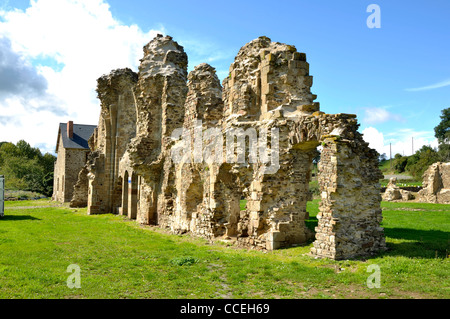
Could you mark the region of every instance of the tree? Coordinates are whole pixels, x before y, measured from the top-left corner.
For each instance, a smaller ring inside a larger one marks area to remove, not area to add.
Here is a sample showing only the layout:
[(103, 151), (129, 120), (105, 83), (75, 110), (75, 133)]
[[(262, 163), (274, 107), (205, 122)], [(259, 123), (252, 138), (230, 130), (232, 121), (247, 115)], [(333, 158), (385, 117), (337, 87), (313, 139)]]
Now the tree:
[(440, 115), (441, 121), (434, 129), (435, 133), (435, 137), (438, 139), (439, 143), (448, 143), (450, 138), (450, 106), (449, 108), (443, 109), (441, 112), (441, 117)]
[(399, 154), (396, 154), (394, 157), (393, 166), (396, 172), (398, 173), (402, 173), (404, 172), (407, 165), (408, 157), (403, 156)]
[(438, 152), (429, 146), (424, 146), (413, 155), (408, 158), (406, 168), (407, 171), (416, 178), (419, 179), (421, 178), (425, 170), (432, 164), (439, 161), (439, 156)]
[(444, 143), (441, 144), (440, 143), (438, 147), (439, 161), (444, 162), (450, 162), (450, 144)]
[(0, 146), (0, 175), (5, 175), (6, 179), (6, 188), (11, 189), (27, 190), (40, 193), (50, 197), (53, 191), (53, 174), (54, 164), (56, 157), (47, 152), (44, 156), (39, 149), (31, 147), (27, 142), (21, 140), (15, 145), (12, 143), (2, 142)]

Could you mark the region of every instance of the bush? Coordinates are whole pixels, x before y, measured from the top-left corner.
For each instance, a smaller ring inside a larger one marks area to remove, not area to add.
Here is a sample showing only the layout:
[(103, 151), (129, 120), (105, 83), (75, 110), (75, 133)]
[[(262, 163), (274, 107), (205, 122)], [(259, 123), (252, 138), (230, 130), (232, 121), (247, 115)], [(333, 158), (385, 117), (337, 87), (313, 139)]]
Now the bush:
[(180, 257), (174, 258), (170, 260), (170, 264), (178, 266), (189, 266), (195, 264), (199, 260), (195, 258), (190, 256), (186, 256), (184, 257)]
[(404, 156), (399, 155), (401, 154), (396, 154), (394, 158), (393, 165), (394, 168), (397, 173), (401, 173), (405, 172), (405, 169), (407, 165), (408, 159), (408, 157)]
[(432, 148), (428, 146), (424, 146), (413, 155), (409, 157), (407, 162), (406, 169), (411, 175), (417, 179), (421, 179), (423, 174), (428, 167), (432, 164), (439, 161), (440, 158), (438, 152)]
[(53, 168), (56, 157), (48, 153), (43, 156), (38, 148), (32, 148), (26, 141), (21, 140), (16, 144), (5, 142), (0, 143), (0, 175), (5, 175), (6, 188), (11, 189), (29, 191), (40, 193), (50, 197), (53, 192)]

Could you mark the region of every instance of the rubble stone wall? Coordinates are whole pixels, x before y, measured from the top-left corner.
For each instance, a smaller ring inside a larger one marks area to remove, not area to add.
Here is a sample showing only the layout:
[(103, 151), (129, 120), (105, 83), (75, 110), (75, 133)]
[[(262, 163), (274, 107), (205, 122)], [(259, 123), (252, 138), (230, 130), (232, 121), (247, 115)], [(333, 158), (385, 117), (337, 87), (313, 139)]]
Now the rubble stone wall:
[(423, 189), (418, 192), (418, 197), (420, 201), (432, 203), (450, 204), (450, 163), (437, 162), (429, 166), (429, 168), (424, 172), (423, 177)]
[(72, 198), (70, 202), (70, 207), (86, 207), (87, 205), (88, 196), (89, 190), (89, 183), (88, 174), (89, 172), (86, 165), (79, 171), (77, 182), (73, 187), (73, 194)]

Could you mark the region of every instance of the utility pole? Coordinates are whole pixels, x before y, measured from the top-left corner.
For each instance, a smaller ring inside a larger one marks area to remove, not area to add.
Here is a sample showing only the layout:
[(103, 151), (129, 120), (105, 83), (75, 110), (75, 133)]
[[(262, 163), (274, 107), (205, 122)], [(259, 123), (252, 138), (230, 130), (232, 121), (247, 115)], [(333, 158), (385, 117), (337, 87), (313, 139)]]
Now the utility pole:
[(391, 142), (390, 145), (390, 167), (392, 170), (392, 153)]
[(414, 155), (414, 145), (413, 136), (412, 139), (412, 155)]

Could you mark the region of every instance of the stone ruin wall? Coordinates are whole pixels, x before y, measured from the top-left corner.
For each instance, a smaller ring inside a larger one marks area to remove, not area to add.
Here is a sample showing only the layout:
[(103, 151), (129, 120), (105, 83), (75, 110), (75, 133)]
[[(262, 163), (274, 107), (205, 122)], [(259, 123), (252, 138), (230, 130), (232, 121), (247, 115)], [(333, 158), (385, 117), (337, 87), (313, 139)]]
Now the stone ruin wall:
[[(190, 233), (212, 240), (225, 240), (241, 246), (271, 250), (305, 243), (316, 237), (310, 253), (314, 256), (341, 259), (371, 255), (385, 248), (380, 204), (378, 154), (365, 143), (359, 131), (355, 115), (322, 113), (311, 91), (312, 80), (305, 54), (299, 52), (292, 46), (275, 42), (266, 37), (261, 37), (243, 46), (230, 67), (230, 74), (221, 85), (213, 67), (203, 63), (187, 74), (187, 54), (171, 37), (159, 35), (144, 47), (144, 55), (137, 74), (128, 69), (115, 70), (99, 79), (97, 89), (102, 108), (98, 129), (90, 141), (92, 152), (86, 167), (88, 180), (88, 214), (120, 213), (143, 224), (159, 225), (177, 233)], [(317, 146), (323, 147), (319, 169), (319, 184), (322, 200), (315, 234), (306, 227), (306, 203), (310, 199), (309, 184), (313, 157), (317, 154)], [(252, 133), (257, 131), (260, 137), (267, 131), (268, 157), (249, 157)], [(247, 135), (249, 143), (239, 144), (233, 135), (239, 129)], [(245, 150), (243, 161), (218, 161), (213, 158), (235, 158), (239, 151)], [(196, 153), (195, 133), (201, 133), (203, 144)], [(227, 139), (230, 135), (236, 149), (227, 155)], [(240, 210), (240, 199), (248, 201), (245, 210)], [(174, 138), (177, 129), (189, 135)], [(180, 156), (174, 161), (174, 153)]]
[(419, 201), (433, 203), (450, 204), (450, 163), (437, 162), (429, 166), (427, 170), (423, 173), (423, 189), (418, 192)]
[(122, 177), (119, 173), (119, 162), (122, 157), (131, 138), (136, 134), (136, 110), (133, 91), (137, 78), (136, 73), (129, 69), (113, 70), (109, 75), (102, 76), (98, 80), (97, 92), (101, 105), (100, 117), (98, 125), (93, 135), (88, 142), (92, 151), (89, 155), (86, 167), (88, 182), (88, 196), (87, 206), (89, 214), (106, 213), (119, 213), (118, 209), (122, 203)]

